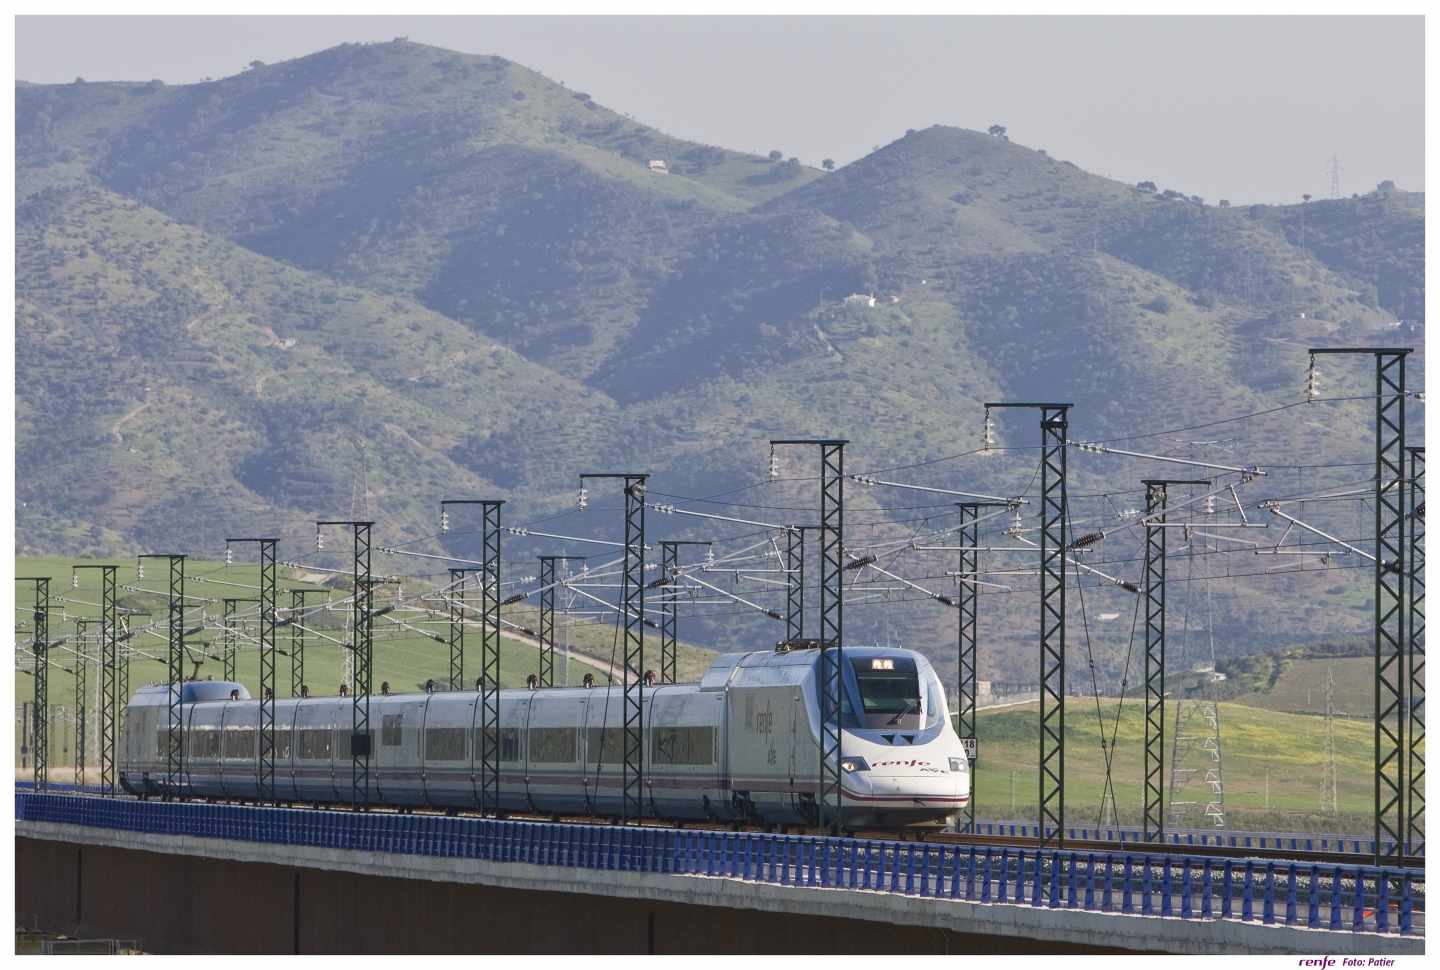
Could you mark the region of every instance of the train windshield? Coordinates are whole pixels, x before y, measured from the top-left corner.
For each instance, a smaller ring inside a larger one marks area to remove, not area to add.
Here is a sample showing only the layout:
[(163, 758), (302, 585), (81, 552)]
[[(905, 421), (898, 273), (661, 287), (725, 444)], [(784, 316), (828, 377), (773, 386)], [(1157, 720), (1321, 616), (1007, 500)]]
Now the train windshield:
[(850, 658), (861, 703), (859, 726), (869, 728), (918, 729), (926, 721), (919, 674), (914, 659), (909, 657), (872, 657)]

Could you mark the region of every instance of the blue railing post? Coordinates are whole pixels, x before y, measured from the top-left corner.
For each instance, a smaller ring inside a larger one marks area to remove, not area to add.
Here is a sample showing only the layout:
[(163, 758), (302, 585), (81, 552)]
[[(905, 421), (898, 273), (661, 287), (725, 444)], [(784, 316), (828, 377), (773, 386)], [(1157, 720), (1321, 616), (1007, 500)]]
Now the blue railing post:
[(1180, 863), (1182, 870), (1181, 901), (1181, 918), (1189, 919), (1193, 917), (1193, 887), (1190, 861), (1189, 857), (1182, 857)]
[(1084, 900), (1084, 909), (1089, 910), (1095, 910), (1095, 857), (1093, 852), (1087, 854), (1086, 886)]
[(1051, 879), (1048, 905), (1051, 909), (1058, 907), (1060, 901), (1061, 883), (1061, 855), (1059, 851), (1053, 851), (1050, 856), (1051, 862)]
[(1306, 926), (1313, 929), (1319, 928), (1319, 865), (1311, 865), (1309, 875), (1309, 883), (1307, 917)]
[(848, 839), (848, 857), (849, 861), (848, 884), (848, 888), (855, 888), (859, 883), (860, 875), (858, 871), (859, 867), (859, 846), (857, 841), (853, 839)]
[(1173, 915), (1172, 895), (1173, 891), (1172, 874), (1172, 861), (1170, 856), (1166, 855), (1161, 860), (1163, 867), (1161, 885), (1162, 898), (1161, 903), (1161, 915), (1168, 917)]
[(1267, 926), (1275, 923), (1275, 889), (1274, 884), (1275, 872), (1274, 863), (1269, 861), (1266, 865), (1266, 877), (1263, 904), (1263, 921)]
[(1202, 862), (1201, 893), (1202, 891), (1201, 913), (1202, 917), (1208, 919), (1213, 916), (1212, 892), (1213, 888), (1212, 879), (1211, 860), (1207, 858)]
[(789, 875), (790, 869), (790, 855), (793, 844), (784, 836), (779, 836), (777, 844), (780, 857), (780, 885), (788, 885), (790, 881)]
[(900, 874), (902, 866), (901, 853), (902, 847), (898, 844), (892, 843), (889, 847), (889, 866), (890, 880), (889, 891), (898, 894), (901, 890), (900, 881)]
[(1342, 874), (1339, 866), (1334, 866), (1331, 877), (1329, 929), (1336, 931), (1340, 930), (1342, 926)]
[[(999, 881), (997, 901), (1003, 903), (1008, 902), (1008, 884), (1009, 862), (1008, 848), (1002, 847), (999, 862)], [(1017, 902), (1021, 900), (1024, 866), (1024, 850), (1020, 848), (1017, 852), (1017, 867), (1018, 871), (1015, 894)], [(987, 849), (987, 863), (990, 850)], [(985, 877), (988, 884), (988, 871)]]
[(1362, 869), (1357, 868), (1356, 872), (1353, 904), (1352, 925), (1354, 930), (1361, 931), (1364, 927), (1364, 873)]
[(1069, 852), (1067, 856), (1068, 871), (1066, 908), (1076, 909), (1077, 901), (1078, 858), (1075, 852)]
[(1035, 907), (1039, 907), (1042, 903), (1043, 893), (1043, 862), (1044, 856), (1043, 851), (1037, 848), (1035, 859), (1035, 870), (1031, 881), (1030, 898), (1030, 904)]
[(1122, 903), (1121, 912), (1127, 914), (1133, 913), (1132, 888), (1132, 857), (1129, 853), (1124, 856), (1124, 866), (1122, 880)]
[(982, 902), (989, 902), (991, 898), (991, 891), (990, 887), (992, 858), (992, 849), (987, 847), (986, 850), (981, 877), (982, 882), (980, 898)]
[(929, 896), (930, 852), (930, 847), (928, 844), (923, 847), (921, 854), (921, 874), (919, 894), (922, 896)]
[(1108, 853), (1103, 857), (1105, 869), (1105, 878), (1101, 906), (1102, 911), (1108, 912), (1112, 910), (1113, 904), (1113, 878), (1115, 857)]
[(965, 891), (965, 899), (970, 900), (975, 900), (975, 882), (977, 871), (978, 858), (976, 848), (972, 845), (969, 850), (966, 870)]
[(1146, 855), (1141, 858), (1142, 873), (1141, 894), (1141, 915), (1153, 915), (1153, 889), (1151, 863), (1150, 857)]
[(1389, 929), (1389, 880), (1383, 870), (1379, 870), (1376, 877), (1376, 931), (1385, 934)]
[(1297, 919), (1297, 886), (1298, 880), (1296, 864), (1290, 863), (1288, 870), (1288, 884), (1286, 896), (1286, 906), (1285, 921), (1286, 925), (1294, 925)]
[(1243, 886), (1242, 919), (1246, 921), (1254, 920), (1254, 872), (1253, 861), (1247, 860), (1245, 866), (1245, 870)]
[(1403, 935), (1412, 934), (1413, 912), (1412, 877), (1407, 873), (1403, 877), (1402, 894), (1399, 918), (1399, 932)]
[[(903, 847), (906, 857), (906, 870), (904, 890), (905, 894), (912, 895), (915, 893), (915, 865), (916, 861), (914, 847), (909, 845)], [(897, 846), (897, 852), (901, 847)]]

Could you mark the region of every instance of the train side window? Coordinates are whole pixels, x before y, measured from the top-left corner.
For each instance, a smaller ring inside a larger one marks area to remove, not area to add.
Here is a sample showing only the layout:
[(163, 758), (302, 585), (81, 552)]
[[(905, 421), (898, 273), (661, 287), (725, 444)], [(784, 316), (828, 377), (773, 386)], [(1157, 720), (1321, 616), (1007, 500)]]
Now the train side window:
[(426, 760), (461, 761), (466, 760), (466, 729), (462, 727), (442, 727), (440, 728), (427, 728), (425, 732), (425, 742)]
[(692, 727), (660, 727), (652, 729), (651, 761), (654, 765), (714, 765), (715, 729), (711, 726)]
[(620, 727), (611, 727), (603, 728), (593, 727), (588, 729), (587, 744), (587, 764), (624, 764), (625, 742), (624, 729)]
[(402, 727), (403, 721), (403, 715), (397, 714), (386, 714), (382, 718), (381, 744), (390, 748), (402, 745), (403, 735)]
[(576, 760), (576, 730), (572, 727), (560, 727), (558, 728), (532, 728), (529, 732), (529, 750), (531, 763), (573, 764)]
[(224, 749), (224, 757), (228, 759), (254, 760), (256, 756), (255, 742), (256, 729), (248, 728), (232, 729), (225, 732)]
[[(521, 738), (519, 730), (514, 727), (502, 727), (499, 736), (499, 761), (514, 763), (522, 760), (521, 747)], [(483, 749), (479, 747), (481, 739), (477, 730), (475, 760), (482, 760)]]
[(291, 730), (276, 730), (274, 733), (274, 757), (277, 759), (283, 759), (288, 760), (291, 756)]

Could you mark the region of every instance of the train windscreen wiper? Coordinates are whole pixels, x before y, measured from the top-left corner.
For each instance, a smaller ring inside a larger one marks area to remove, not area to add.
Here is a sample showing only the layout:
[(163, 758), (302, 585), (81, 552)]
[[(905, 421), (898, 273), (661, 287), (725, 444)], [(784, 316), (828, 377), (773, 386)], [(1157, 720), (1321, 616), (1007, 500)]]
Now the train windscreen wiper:
[(887, 722), (887, 725), (895, 725), (899, 723), (901, 718), (910, 713), (912, 709), (916, 709), (918, 705), (916, 700), (907, 699), (905, 702), (905, 707)]

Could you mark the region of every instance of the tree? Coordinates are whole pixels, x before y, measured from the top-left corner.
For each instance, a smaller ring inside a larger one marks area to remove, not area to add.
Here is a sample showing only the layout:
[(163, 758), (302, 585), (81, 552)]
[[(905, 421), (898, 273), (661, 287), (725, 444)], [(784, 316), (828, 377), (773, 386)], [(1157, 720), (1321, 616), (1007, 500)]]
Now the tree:
[(1222, 208), (1229, 208), (1231, 204), (1230, 200), (1223, 198), (1218, 201), (1218, 206)]
[(1140, 191), (1148, 193), (1153, 193), (1157, 191), (1157, 186), (1154, 181), (1147, 180), (1136, 183), (1136, 188)]
[(783, 154), (780, 150), (772, 149), (768, 154), (769, 161), (774, 162), (778, 162), (783, 158)]
[(1008, 134), (1006, 126), (998, 124), (992, 124), (988, 129), (988, 134), (1002, 140), (1008, 140)]
[(827, 158), (822, 161), (822, 167), (825, 171), (829, 172), (833, 171), (835, 167), (835, 163), (833, 159)]
[(1312, 195), (1308, 193), (1302, 194), (1302, 203), (1308, 203), (1312, 199)]
[(1394, 191), (1396, 187), (1395, 181), (1386, 179), (1377, 184), (1377, 191), (1382, 192), (1387, 192)]
[(265, 62), (257, 59), (258, 60), (253, 60), (247, 65), (247, 69), (256, 69), (265, 66)]

